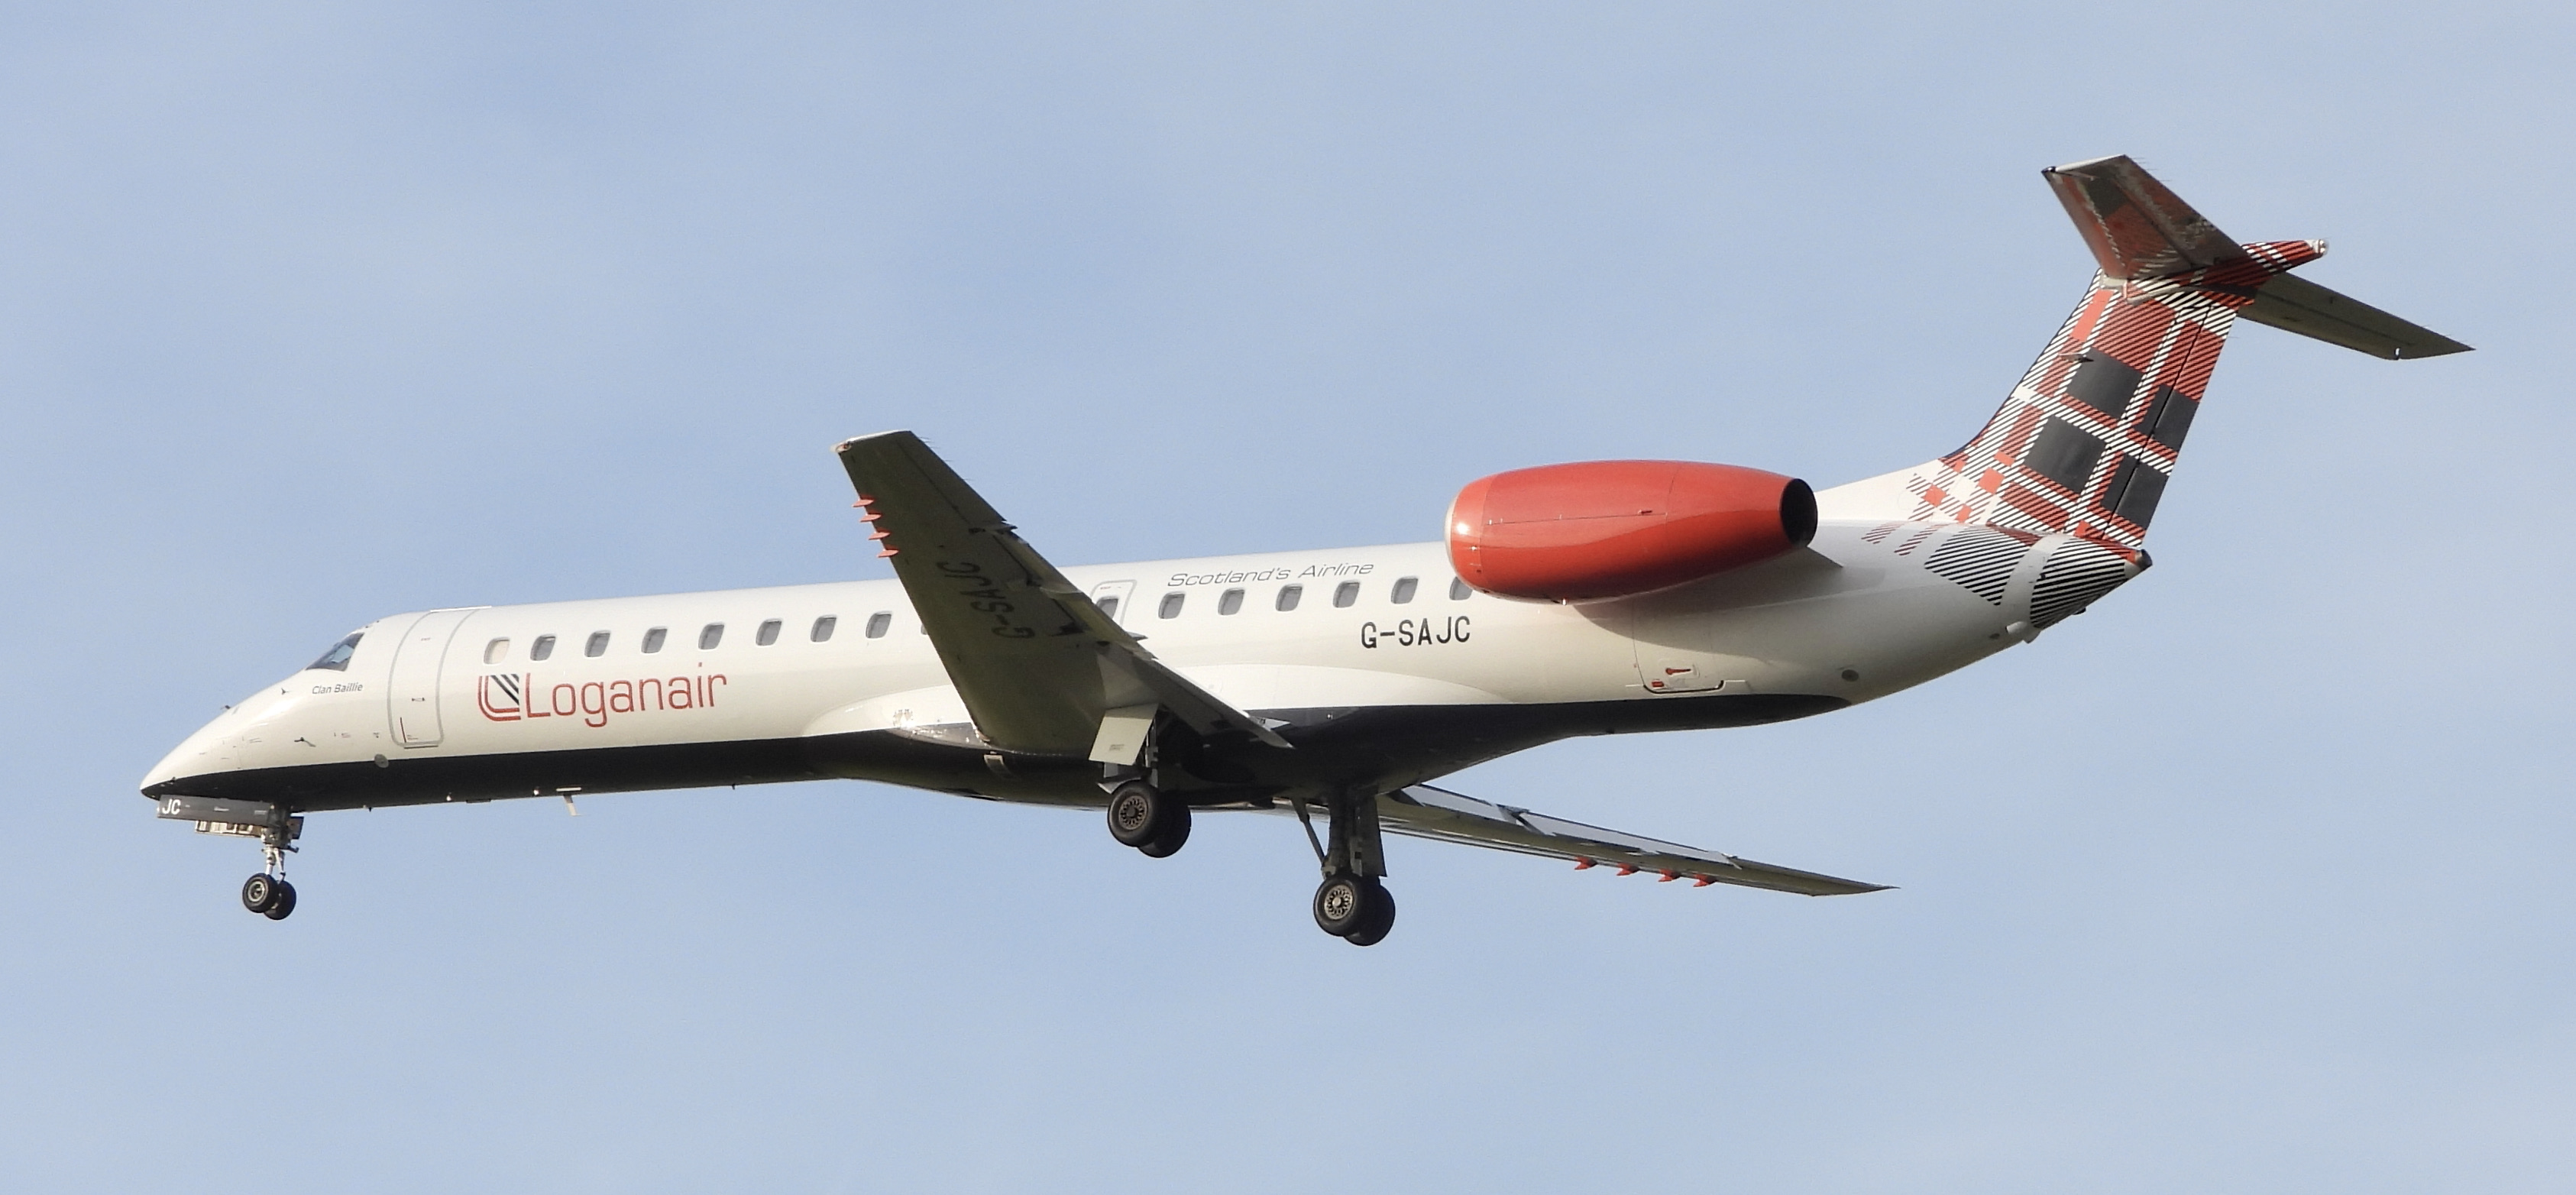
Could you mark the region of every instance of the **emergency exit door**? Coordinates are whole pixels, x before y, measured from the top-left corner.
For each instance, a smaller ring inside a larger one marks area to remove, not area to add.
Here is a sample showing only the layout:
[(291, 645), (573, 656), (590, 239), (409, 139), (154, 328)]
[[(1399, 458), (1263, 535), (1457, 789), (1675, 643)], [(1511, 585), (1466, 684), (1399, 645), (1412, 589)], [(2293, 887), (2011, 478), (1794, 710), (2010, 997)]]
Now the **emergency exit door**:
[(1112, 621), (1123, 626), (1128, 622), (1135, 584), (1133, 580), (1103, 582), (1092, 589), (1089, 596)]

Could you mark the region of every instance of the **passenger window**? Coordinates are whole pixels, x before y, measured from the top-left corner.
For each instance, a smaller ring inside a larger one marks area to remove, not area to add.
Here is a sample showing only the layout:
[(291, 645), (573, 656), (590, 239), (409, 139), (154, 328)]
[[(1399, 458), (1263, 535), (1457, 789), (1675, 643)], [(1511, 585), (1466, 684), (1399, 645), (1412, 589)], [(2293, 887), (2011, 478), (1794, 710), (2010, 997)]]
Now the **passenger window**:
[(1470, 586), (1461, 578), (1454, 578), (1449, 588), (1449, 599), (1455, 601), (1462, 601), (1468, 599), (1472, 591)]
[(1186, 595), (1181, 592), (1169, 592), (1162, 598), (1158, 610), (1158, 618), (1171, 619), (1177, 617), (1182, 611)]
[(667, 635), (667, 627), (653, 627), (648, 629), (642, 640), (641, 651), (646, 654), (657, 653), (663, 648)]
[(1414, 577), (1404, 577), (1396, 580), (1391, 593), (1391, 602), (1395, 604), (1406, 604), (1412, 601), (1417, 591), (1418, 579)]
[(1353, 581), (1341, 582), (1336, 588), (1333, 597), (1333, 605), (1338, 608), (1345, 608), (1354, 605), (1359, 595), (1360, 583)]
[(363, 637), (363, 633), (353, 633), (334, 645), (310, 665), (307, 670), (324, 670), (345, 671), (357, 645)]
[(711, 623), (704, 626), (698, 639), (699, 650), (711, 650), (716, 648), (721, 642), (725, 628), (723, 623)]
[(760, 646), (774, 645), (781, 631), (783, 624), (782, 620), (772, 619), (761, 622), (756, 633), (756, 644)]
[(1096, 604), (1104, 616), (1112, 621), (1116, 619), (1120, 604), (1120, 599), (1115, 596), (1098, 599)]
[(865, 637), (875, 639), (884, 637), (890, 628), (891, 612), (880, 611), (871, 615), (865, 626)]
[(556, 642), (556, 636), (544, 635), (534, 639), (529, 652), (529, 658), (533, 661), (543, 661), (549, 659)]
[(1221, 596), (1218, 611), (1219, 615), (1232, 615), (1238, 613), (1243, 603), (1245, 591), (1239, 588), (1225, 590)]
[(809, 634), (812, 642), (827, 642), (833, 635), (836, 628), (837, 618), (833, 616), (817, 617)]
[(499, 664), (507, 658), (510, 640), (506, 638), (495, 638), (487, 643), (483, 656), (483, 662), (487, 664)]
[(584, 653), (586, 657), (598, 657), (604, 654), (610, 642), (610, 632), (600, 631), (590, 635), (587, 641)]
[(1281, 586), (1276, 599), (1275, 608), (1279, 611), (1292, 611), (1297, 607), (1302, 596), (1302, 585), (1291, 585)]

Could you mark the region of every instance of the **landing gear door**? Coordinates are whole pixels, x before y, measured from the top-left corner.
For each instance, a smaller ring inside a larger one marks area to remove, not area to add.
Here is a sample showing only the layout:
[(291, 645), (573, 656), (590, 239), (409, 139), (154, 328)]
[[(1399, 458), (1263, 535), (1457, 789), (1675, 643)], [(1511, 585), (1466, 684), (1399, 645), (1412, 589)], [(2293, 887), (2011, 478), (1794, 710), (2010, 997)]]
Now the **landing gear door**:
[(1089, 595), (1092, 601), (1113, 621), (1124, 627), (1130, 625), (1130, 612), (1135, 584), (1131, 579), (1101, 583), (1092, 588)]
[(431, 611), (417, 619), (397, 644), (387, 688), (391, 737), (405, 749), (438, 746), (443, 737), (439, 706), (439, 681), (446, 649), (460, 625), (476, 611), (472, 608)]

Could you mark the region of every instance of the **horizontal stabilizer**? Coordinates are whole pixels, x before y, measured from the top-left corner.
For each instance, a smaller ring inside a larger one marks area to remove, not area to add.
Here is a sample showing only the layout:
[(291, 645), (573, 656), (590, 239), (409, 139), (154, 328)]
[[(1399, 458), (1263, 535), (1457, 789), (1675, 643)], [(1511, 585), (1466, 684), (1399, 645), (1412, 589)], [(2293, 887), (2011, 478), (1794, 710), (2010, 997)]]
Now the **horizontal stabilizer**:
[(1691, 879), (1696, 884), (1722, 883), (1809, 895), (1843, 895), (1882, 890), (1886, 887), (1761, 863), (1720, 853), (1570, 821), (1479, 800), (1425, 785), (1414, 785), (1378, 798), (1379, 823), (1388, 832), (1575, 861), (1580, 866), (1610, 863), (1627, 872), (1653, 872), (1663, 879)]
[(2117, 155), (2043, 170), (2043, 176), (2067, 210), (2107, 278), (2120, 281), (2149, 280), (2247, 258), (2245, 250), (2127, 156)]
[(2263, 282), (2252, 304), (2238, 312), (2240, 318), (2392, 360), (2428, 357), (2471, 351), (2468, 346), (2312, 282), (2285, 273)]

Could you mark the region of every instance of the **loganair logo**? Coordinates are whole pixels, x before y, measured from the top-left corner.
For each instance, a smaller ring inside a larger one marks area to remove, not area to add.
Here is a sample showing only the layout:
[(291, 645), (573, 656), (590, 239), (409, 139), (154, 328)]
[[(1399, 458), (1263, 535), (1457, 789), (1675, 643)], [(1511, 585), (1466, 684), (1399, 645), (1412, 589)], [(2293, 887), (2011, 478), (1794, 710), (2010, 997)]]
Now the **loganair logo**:
[(712, 708), (728, 679), (724, 674), (702, 674), (628, 680), (555, 683), (542, 687), (532, 673), (520, 674), (487, 674), (478, 678), (478, 708), (489, 721), (506, 722), (551, 717), (578, 717), (587, 727), (604, 727), (613, 715)]

